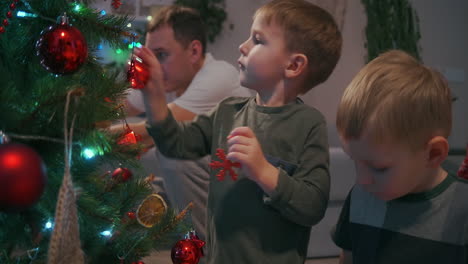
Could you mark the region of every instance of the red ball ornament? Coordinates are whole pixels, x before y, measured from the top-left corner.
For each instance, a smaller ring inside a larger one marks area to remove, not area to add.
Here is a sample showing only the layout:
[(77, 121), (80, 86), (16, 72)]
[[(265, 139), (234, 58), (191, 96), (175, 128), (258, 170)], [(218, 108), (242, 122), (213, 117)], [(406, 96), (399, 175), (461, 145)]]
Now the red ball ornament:
[(149, 78), (149, 72), (147, 68), (139, 57), (133, 56), (129, 63), (129, 67), (127, 73), (127, 78), (128, 82), (130, 82), (132, 88), (136, 89), (140, 89), (144, 88)]
[(39, 154), (31, 148), (25, 145), (16, 143), (7, 143), (0, 145), (0, 209), (15, 210), (19, 210), (24, 209), (33, 205), (39, 200), (44, 190), (47, 181), (46, 170), (45, 166)]
[(129, 211), (131, 212), (127, 212), (127, 214), (128, 218), (132, 219), (136, 219), (136, 215), (135, 212)]
[(142, 261), (138, 261), (136, 262), (132, 262), (132, 264), (146, 264)]
[(174, 264), (197, 264), (203, 255), (202, 247), (204, 246), (205, 242), (199, 239), (195, 234), (196, 233), (192, 231), (187, 235), (185, 239), (179, 241), (172, 247), (171, 254), (171, 259)]
[(69, 25), (65, 16), (61, 17), (62, 22), (59, 24), (53, 25), (41, 32), (41, 36), (36, 43), (37, 54), (40, 58), (41, 65), (49, 71), (55, 74), (70, 74), (78, 70), (82, 64), (87, 60), (88, 50), (86, 42), (83, 36), (79, 30)]
[(129, 169), (120, 167), (116, 169), (115, 169), (113, 173), (112, 172), (112, 177), (114, 180), (126, 182), (127, 181), (132, 177), (132, 173)]

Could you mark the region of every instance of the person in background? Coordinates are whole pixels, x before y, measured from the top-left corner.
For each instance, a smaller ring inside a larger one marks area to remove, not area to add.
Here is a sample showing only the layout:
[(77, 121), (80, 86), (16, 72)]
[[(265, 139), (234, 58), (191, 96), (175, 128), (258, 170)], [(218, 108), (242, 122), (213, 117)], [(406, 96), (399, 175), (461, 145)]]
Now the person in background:
[[(164, 95), (168, 101), (167, 107), (171, 110), (175, 119), (179, 121), (186, 121), (191, 120), (198, 114), (207, 112), (223, 99), (230, 96), (249, 96), (253, 94), (247, 89), (240, 86), (237, 69), (226, 61), (215, 60), (211, 54), (206, 52), (206, 30), (199, 13), (191, 8), (174, 5), (164, 7), (155, 15), (149, 23), (146, 38), (145, 47), (154, 54), (161, 66), (162, 74), (160, 78), (164, 85)], [(181, 160), (164, 157), (156, 148), (152, 148), (142, 156), (141, 161), (147, 173), (154, 173), (156, 177), (156, 189), (165, 193), (171, 206), (179, 211), (186, 207), (188, 203), (193, 202), (194, 206), (190, 213), (194, 227), (200, 239), (205, 240), (206, 207), (209, 178), (209, 156), (201, 157), (195, 160)], [(139, 90), (130, 89), (125, 103), (127, 115), (132, 116), (140, 115), (145, 113), (143, 98)], [(130, 125), (133, 131), (142, 136), (143, 142), (149, 147), (154, 144), (147, 132), (144, 120)]]
[(136, 53), (148, 67), (151, 76), (147, 85), (143, 90), (147, 115), (147, 128), (162, 153), (170, 157), (188, 159), (195, 159), (210, 154), (213, 161), (220, 161), (227, 168), (213, 168), (210, 175), (207, 221), (207, 264), (227, 264), (231, 263), (254, 264), (262, 263), (275, 264), (292, 264), (305, 262), (311, 228), (323, 218), (328, 203), (330, 183), (328, 164), (329, 158), (326, 125), (323, 115), (317, 110), (304, 104), (298, 97), (324, 81), (330, 76), (340, 56), (342, 38), (334, 19), (324, 10), (304, 0), (273, 0), (256, 10), (249, 38), (241, 44), (239, 64), (241, 85), (256, 91), (256, 97), (232, 97), (224, 100), (208, 113), (199, 115), (191, 122), (177, 122), (165, 99), (164, 69), (152, 51), (145, 46)]
[(336, 124), (345, 152), (354, 160), (357, 173), (357, 182), (348, 195), (337, 224), (332, 233), (333, 240), (343, 250), (340, 263), (379, 264), (394, 263), (405, 264), (468, 263), (468, 182), (449, 173), (440, 166), (447, 157), (449, 148), (447, 139), (451, 132), (452, 118), (452, 99), (450, 90), (441, 74), (425, 66), (403, 51), (392, 50), (384, 53), (367, 64), (356, 76), (345, 90), (338, 108)]

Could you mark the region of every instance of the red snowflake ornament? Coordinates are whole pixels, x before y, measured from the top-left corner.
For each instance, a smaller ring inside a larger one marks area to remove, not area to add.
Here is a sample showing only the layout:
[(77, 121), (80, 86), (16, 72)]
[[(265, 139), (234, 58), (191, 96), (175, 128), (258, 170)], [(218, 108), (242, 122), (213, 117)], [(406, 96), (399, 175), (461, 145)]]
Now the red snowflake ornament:
[(219, 181), (223, 181), (227, 171), (231, 176), (232, 180), (237, 180), (237, 174), (233, 169), (233, 167), (240, 168), (241, 164), (237, 162), (233, 162), (227, 159), (224, 150), (218, 148), (215, 155), (220, 159), (222, 160), (220, 161), (213, 161), (209, 164), (211, 168), (216, 169), (221, 168), (221, 169), (216, 176)]
[(122, 4), (120, 0), (113, 0), (111, 4), (114, 9), (118, 9), (121, 5)]

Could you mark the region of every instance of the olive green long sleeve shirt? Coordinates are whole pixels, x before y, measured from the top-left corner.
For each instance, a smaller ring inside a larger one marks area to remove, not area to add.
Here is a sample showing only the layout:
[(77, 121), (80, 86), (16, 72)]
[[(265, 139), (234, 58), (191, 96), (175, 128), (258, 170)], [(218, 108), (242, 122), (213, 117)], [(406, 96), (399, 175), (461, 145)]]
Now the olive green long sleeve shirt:
[(213, 160), (220, 160), (215, 156), (216, 150), (220, 148), (227, 152), (227, 137), (234, 128), (244, 126), (251, 128), (256, 136), (268, 161), (279, 169), (278, 185), (271, 196), (266, 195), (260, 187), (244, 175), (241, 169), (236, 169), (239, 178), (235, 181), (227, 174), (222, 182), (215, 177), (219, 170), (212, 169), (209, 189), (207, 218), (207, 264), (214, 264), (285, 264), (304, 263), (306, 256), (311, 227), (319, 222), (323, 217), (328, 203), (330, 183), (328, 166), (329, 160), (326, 125), (323, 115), (318, 111), (304, 104), (298, 98), (295, 102), (279, 107), (266, 107), (257, 105), (254, 98), (228, 98), (206, 115), (200, 115), (192, 122), (179, 123), (170, 115), (163, 121), (153, 124), (147, 124), (148, 131), (163, 154), (173, 158), (192, 159), (211, 154)]

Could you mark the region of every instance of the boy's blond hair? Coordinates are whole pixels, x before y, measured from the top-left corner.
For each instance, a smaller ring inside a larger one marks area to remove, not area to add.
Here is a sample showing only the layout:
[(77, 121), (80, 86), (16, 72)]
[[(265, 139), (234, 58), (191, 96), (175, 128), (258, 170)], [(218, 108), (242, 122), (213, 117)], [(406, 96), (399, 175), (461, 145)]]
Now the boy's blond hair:
[(308, 61), (304, 88), (297, 93), (303, 94), (324, 81), (329, 77), (336, 65), (340, 56), (341, 52), (342, 39), (341, 34), (332, 16), (325, 10), (311, 3), (304, 0), (274, 0), (259, 8), (255, 13), (254, 18), (261, 15), (267, 24), (274, 23), (283, 29), (286, 46), (289, 52), (301, 52), (307, 57)]
[(446, 81), (441, 74), (423, 65), (414, 58), (402, 51), (394, 50), (384, 53), (367, 64), (355, 77), (346, 89), (339, 104), (336, 123), (340, 135), (344, 140), (359, 139), (362, 135), (364, 130), (372, 132), (372, 140), (379, 143), (383, 140), (389, 140), (395, 143), (402, 143), (407, 145), (413, 150), (420, 150), (432, 136), (440, 135), (447, 138), (450, 134), (452, 118), (451, 110), (452, 104), (451, 93)]

